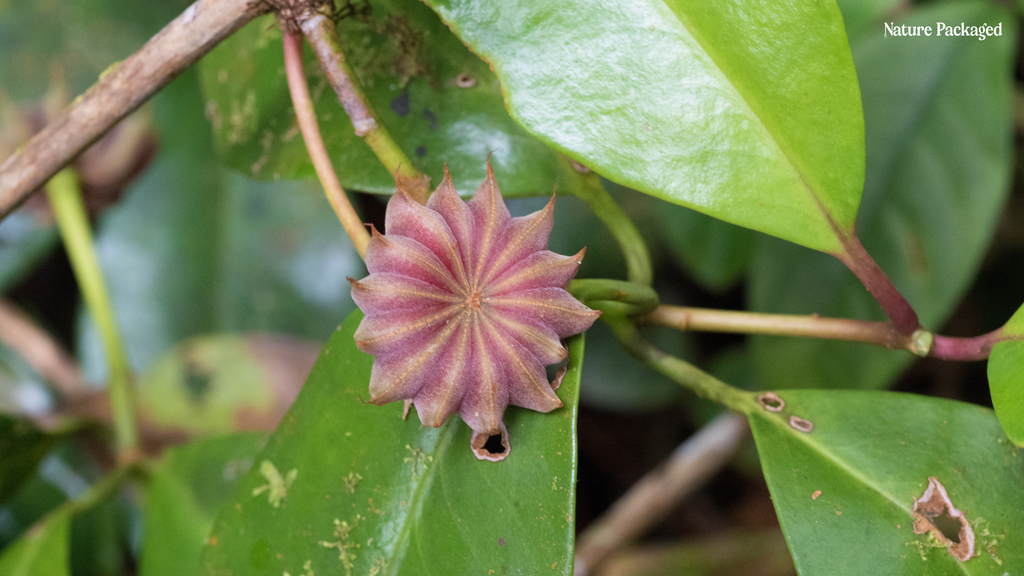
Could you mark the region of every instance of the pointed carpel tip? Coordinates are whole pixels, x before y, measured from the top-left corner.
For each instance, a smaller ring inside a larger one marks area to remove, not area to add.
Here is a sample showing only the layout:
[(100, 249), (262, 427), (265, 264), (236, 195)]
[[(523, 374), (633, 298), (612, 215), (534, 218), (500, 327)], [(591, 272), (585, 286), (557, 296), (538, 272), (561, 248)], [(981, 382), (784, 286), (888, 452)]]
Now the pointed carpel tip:
[(399, 198), (403, 201), (407, 201), (409, 202), (416, 203), (409, 193), (398, 178), (397, 173), (396, 174), (396, 192), (392, 198)]
[(486, 161), (487, 169), (487, 178), (490, 180), (494, 180), (494, 174), (492, 165), (490, 159), (494, 151), (489, 151), (487, 155)]
[[(447, 166), (445, 164), (445, 171), (441, 182), (435, 189), (431, 197), (438, 196), (451, 195), (461, 200), (457, 191), (454, 186), (454, 184)], [(433, 206), (433, 204), (428, 204), (428, 206)]]
[(556, 195), (553, 193), (549, 201), (545, 206), (539, 211), (546, 216), (551, 213), (553, 213)]
[[(379, 396), (375, 396), (371, 394), (371, 398), (370, 398), (369, 402), (362, 402), (365, 404), (372, 404), (378, 406), (383, 406), (391, 401), (385, 401)], [(360, 398), (361, 402), (363, 400)]]
[(585, 255), (587, 249), (588, 248), (584, 247), (578, 253), (573, 256), (573, 259), (579, 264), (581, 263)]

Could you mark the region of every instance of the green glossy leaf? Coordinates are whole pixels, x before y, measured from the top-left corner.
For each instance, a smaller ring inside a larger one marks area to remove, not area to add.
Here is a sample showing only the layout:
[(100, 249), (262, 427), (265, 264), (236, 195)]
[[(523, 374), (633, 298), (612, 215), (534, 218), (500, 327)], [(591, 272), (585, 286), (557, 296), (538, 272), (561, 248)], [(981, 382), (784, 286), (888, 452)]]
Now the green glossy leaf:
[(35, 472), (41, 460), (57, 441), (59, 437), (39, 431), (30, 420), (0, 415), (0, 505), (8, 501)]
[(0, 558), (0, 576), (61, 576), (70, 574), (69, 563), (69, 552), (70, 510), (65, 505), (50, 514), (4, 551)]
[(1011, 339), (996, 343), (992, 348), (988, 362), (988, 377), (993, 407), (1006, 434), (1015, 444), (1024, 446), (1024, 307), (1021, 307), (1002, 328), (1003, 334)]
[[(852, 47), (862, 85), (867, 135), (867, 174), (864, 197), (857, 228), (864, 245), (914, 307), (924, 327), (937, 331), (971, 282), (991, 238), (1008, 191), (1011, 163), (1011, 65), (1015, 42), (1010, 15), (990, 3), (972, 2), (921, 7), (899, 23), (971, 22), (1004, 22), (1004, 36), (981, 41), (952, 37), (883, 37), (881, 33), (861, 37)], [(884, 320), (881, 310), (861, 284), (843, 265), (831, 258), (771, 239), (762, 239), (753, 264), (748, 299), (756, 311)], [(868, 345), (786, 338), (758, 337), (753, 340), (754, 355), (766, 388), (799, 386), (876, 388), (886, 385), (912, 357)]]
[(260, 464), (245, 476), (234, 500), (222, 509), (202, 558), (205, 573), (290, 574), (480, 574), (508, 572), (527, 566), (555, 574), (571, 574), (576, 474), (575, 423), (583, 345), (582, 336), (574, 337), (569, 343), (570, 367), (558, 392), (566, 406), (547, 415), (512, 407), (504, 414), (512, 448), (506, 460), (496, 463), (478, 460), (470, 449), (470, 429), (456, 418), (437, 429), (422, 427), (414, 414), (403, 422), (400, 402), (381, 408), (364, 402), (373, 358), (356, 350), (353, 334), (362, 314), (355, 311), (329, 340), (298, 399), (257, 460)]
[[(781, 412), (758, 411), (750, 414), (750, 422), (772, 498), (799, 572), (806, 575), (829, 574), (859, 575), (1014, 574), (1024, 570), (1024, 493), (1019, 489), (1024, 479), (1024, 454), (1006, 439), (992, 411), (975, 405), (915, 395), (882, 392), (801, 390), (778, 392), (786, 405)], [(953, 505), (963, 512), (974, 530), (977, 556), (961, 563), (934, 539), (914, 533), (913, 501), (923, 495), (931, 477), (936, 477), (946, 490)], [(814, 423), (811, 433), (796, 431), (788, 422), (793, 415)]]
[(823, 251), (840, 252), (838, 235), (852, 232), (863, 182), (863, 126), (855, 73), (838, 8), (831, 2), (765, 3), (632, 0), (627, 2), (563, 1), (427, 0), (456, 33), (495, 69), (505, 91), (507, 108), (519, 122), (536, 136), (615, 182), (719, 218)]
[[(493, 73), (456, 38), (432, 11), (416, 0), (372, 0), (369, 22), (351, 16), (338, 22), (342, 46), (380, 120), (414, 164), (439, 184), (446, 162), (459, 191), (473, 192), (486, 175), (484, 160), (489, 153), (504, 196), (550, 194), (557, 172), (556, 154), (517, 125), (503, 108), (501, 89)], [(281, 33), (272, 15), (253, 22), (220, 45), (200, 63), (207, 110), (219, 151), (229, 165), (257, 179), (315, 178), (315, 174), (296, 124), (283, 69)], [(310, 50), (306, 49), (306, 70), (324, 141), (343, 185), (352, 189), (389, 194), (394, 191), (394, 179), (354, 130)]]
[(139, 570), (141, 576), (175, 576), (185, 573), (192, 573), (192, 567), (197, 566), (204, 543), (213, 525), (218, 510), (234, 493), (242, 477), (250, 468), (256, 455), (266, 440), (266, 435), (249, 433), (208, 439), (168, 450), (156, 466), (146, 492), (144, 538)]
[(184, 433), (190, 436), (205, 435), (244, 430), (272, 430), (293, 402), (317, 356), (319, 346), (305, 341), (266, 334), (249, 335), (218, 335), (189, 339), (177, 345), (151, 366), (138, 382), (138, 405), (141, 421), (148, 427), (162, 431)]
[[(156, 98), (156, 124), (161, 135), (161, 154), (118, 206), (107, 212), (97, 227), (96, 246), (133, 366), (141, 372), (179, 340), (201, 334), (230, 331), (282, 332), (322, 342), (329, 335), (339, 319), (353, 309), (346, 276), (362, 277), (364, 268), (318, 186), (313, 183), (256, 183), (210, 163), (213, 153), (194, 73), (185, 73)], [(100, 342), (84, 313), (79, 325), (79, 353), (89, 381), (104, 381), (105, 363)]]

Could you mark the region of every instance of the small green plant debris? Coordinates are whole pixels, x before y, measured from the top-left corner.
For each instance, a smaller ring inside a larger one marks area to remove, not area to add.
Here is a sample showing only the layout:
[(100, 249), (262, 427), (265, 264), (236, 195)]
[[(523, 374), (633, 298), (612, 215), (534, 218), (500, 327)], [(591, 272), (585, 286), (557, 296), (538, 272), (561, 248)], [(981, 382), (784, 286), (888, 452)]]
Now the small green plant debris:
[(362, 476), (357, 473), (350, 472), (347, 477), (343, 479), (346, 491), (351, 494), (354, 494), (358, 483), (362, 480)]
[[(299, 576), (316, 576), (311, 566), (312, 560), (308, 560), (304, 563), (303, 568), (304, 572)], [(290, 572), (284, 571), (282, 576), (291, 576)]]
[(323, 539), (318, 543), (325, 548), (337, 548), (339, 552), (339, 559), (341, 560), (347, 576), (351, 576), (354, 565), (353, 561), (357, 556), (350, 551), (351, 548), (357, 548), (361, 546), (357, 543), (348, 541), (350, 532), (357, 526), (359, 521), (362, 517), (357, 515), (352, 525), (338, 519), (334, 519), (334, 529), (333, 536), (337, 539), (331, 543)]
[(269, 483), (258, 487), (253, 490), (252, 494), (254, 497), (269, 491), (268, 500), (271, 505), (276, 508), (280, 506), (281, 502), (287, 497), (287, 492), (294, 482), (298, 471), (297, 469), (292, 469), (283, 478), (273, 463), (268, 460), (263, 460), (260, 466), (260, 472)]

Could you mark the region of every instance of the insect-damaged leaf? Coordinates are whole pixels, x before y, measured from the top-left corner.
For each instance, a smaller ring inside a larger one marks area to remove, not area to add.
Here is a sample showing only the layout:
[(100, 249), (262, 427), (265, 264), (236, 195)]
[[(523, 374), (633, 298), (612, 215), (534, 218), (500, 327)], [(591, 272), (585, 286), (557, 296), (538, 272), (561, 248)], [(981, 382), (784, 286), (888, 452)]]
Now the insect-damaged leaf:
[(507, 109), (523, 126), (543, 140), (615, 182), (713, 216), (819, 250), (841, 252), (838, 236), (852, 233), (864, 177), (863, 125), (857, 81), (839, 10), (833, 2), (768, 3), (637, 0), (611, 2), (522, 0), (427, 0), (463, 41), (493, 66), (505, 92)]
[[(373, 358), (357, 350), (352, 336), (362, 315), (357, 311), (332, 335), (295, 404), (255, 461), (262, 463), (247, 474), (233, 500), (222, 509), (202, 557), (203, 573), (218, 574), (224, 569), (272, 575), (316, 573), (353, 574), (483, 574), (516, 566), (541, 566), (555, 574), (571, 574), (575, 499), (575, 418), (584, 340), (579, 335), (569, 342), (570, 366), (558, 392), (566, 407), (547, 414), (512, 408), (504, 416), (514, 449), (502, 463), (481, 462), (469, 451), (470, 429), (454, 418), (438, 429), (422, 427), (415, 414), (403, 421), (401, 403), (378, 407), (364, 403)], [(268, 498), (276, 485), (277, 507)]]
[(1002, 332), (1008, 339), (993, 345), (988, 362), (988, 376), (993, 407), (1005, 432), (1015, 444), (1024, 446), (1024, 307), (1021, 307), (1002, 328)]
[[(435, 185), (441, 181), (441, 167), (447, 162), (459, 191), (471, 192), (485, 175), (480, 159), (489, 154), (506, 196), (550, 194), (558, 170), (556, 154), (517, 125), (503, 108), (501, 89), (493, 73), (459, 41), (427, 7), (416, 0), (374, 0), (349, 4), (369, 11), (343, 18), (337, 23), (341, 45), (378, 117), (415, 166), (432, 177)], [(226, 162), (248, 176), (264, 180), (316, 177), (296, 123), (283, 70), (281, 33), (272, 15), (256, 20), (226, 40), (202, 60), (200, 67), (208, 115), (219, 151)], [(305, 67), (323, 139), (344, 187), (378, 193), (394, 193), (394, 179), (354, 131), (350, 120), (343, 110), (311, 51), (307, 49)]]
[[(777, 392), (784, 405), (779, 411), (759, 410), (748, 415), (769, 488), (799, 573), (809, 574), (1013, 574), (1024, 570), (1024, 466), (1024, 454), (1006, 439), (994, 414), (988, 409), (965, 403), (913, 395), (884, 392), (790, 390)], [(943, 487), (953, 507), (964, 514), (974, 538), (974, 556), (964, 563), (954, 558), (947, 542), (920, 528), (926, 525), (913, 511), (935, 523), (951, 542), (968, 540), (960, 524), (936, 498), (930, 506), (914, 503), (921, 498), (927, 502), (932, 479)], [(809, 432), (800, 431), (790, 423), (794, 417), (813, 426)]]

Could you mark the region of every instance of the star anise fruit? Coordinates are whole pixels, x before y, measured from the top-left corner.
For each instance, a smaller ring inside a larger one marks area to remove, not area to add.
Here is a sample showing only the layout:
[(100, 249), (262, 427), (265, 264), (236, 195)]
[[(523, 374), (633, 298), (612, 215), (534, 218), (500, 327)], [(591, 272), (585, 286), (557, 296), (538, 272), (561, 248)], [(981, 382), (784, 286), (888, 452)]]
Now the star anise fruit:
[[(387, 206), (384, 235), (374, 230), (365, 258), (369, 276), (360, 281), (352, 280), (352, 298), (366, 314), (354, 336), (359, 349), (375, 356), (369, 388), (372, 403), (380, 405), (399, 400), (411, 400), (423, 425), (439, 427), (456, 411), (474, 432), (471, 446), (480, 459), (499, 460), (508, 455), (508, 437), (502, 418), (509, 403), (546, 413), (563, 405), (546, 376), (545, 366), (563, 361), (568, 353), (560, 340), (589, 328), (600, 314), (577, 301), (564, 289), (579, 269), (585, 249), (570, 258), (546, 250), (553, 223), (553, 198), (543, 210), (512, 219), (501, 195), (489, 164), (487, 177), (468, 204), (458, 196), (446, 167), (444, 179), (425, 206), (416, 203), (400, 185)], [(492, 443), (500, 434), (501, 448)]]

